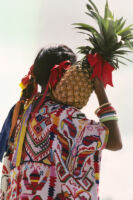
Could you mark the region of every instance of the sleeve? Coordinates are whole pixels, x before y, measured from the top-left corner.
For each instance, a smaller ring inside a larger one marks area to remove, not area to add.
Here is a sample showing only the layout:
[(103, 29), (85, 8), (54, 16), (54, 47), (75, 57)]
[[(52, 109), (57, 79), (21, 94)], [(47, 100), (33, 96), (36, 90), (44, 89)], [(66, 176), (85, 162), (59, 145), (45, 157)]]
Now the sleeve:
[(7, 146), (8, 138), (10, 130), (12, 117), (14, 108), (14, 105), (9, 112), (9, 113), (3, 125), (2, 129), (0, 133), (0, 161), (2, 161), (3, 156), (7, 149)]
[(10, 181), (10, 156), (6, 156), (3, 158), (4, 153), (7, 151), (7, 146), (8, 140), (11, 124), (12, 118), (14, 107), (14, 105), (9, 112), (9, 113), (3, 125), (2, 129), (0, 133), (0, 161), (2, 161), (2, 169), (1, 180), (0, 197), (1, 200), (7, 199), (7, 192)]
[(1, 200), (7, 199), (7, 196), (8, 188), (10, 184), (10, 161), (9, 156), (5, 156), (7, 157), (4, 157), (2, 164), (3, 163), (2, 169), (1, 180), (1, 195), (0, 193), (1, 197)]
[(87, 120), (81, 132), (83, 136), (82, 140), (82, 144), (88, 148), (93, 151), (93, 150), (95, 151), (100, 150), (98, 151), (105, 149), (105, 148), (107, 144), (109, 132), (108, 128), (103, 124), (99, 122), (98, 123), (94, 121), (90, 120)]
[(90, 151), (92, 151), (103, 150), (106, 146), (108, 139), (109, 131), (107, 127), (103, 124), (99, 122), (96, 122), (92, 120), (87, 119), (85, 115), (83, 113), (76, 109), (72, 108), (70, 109), (69, 107), (69, 109), (64, 111), (61, 117), (60, 126), (61, 131), (66, 135), (72, 139), (80, 151), (81, 148), (85, 148)]

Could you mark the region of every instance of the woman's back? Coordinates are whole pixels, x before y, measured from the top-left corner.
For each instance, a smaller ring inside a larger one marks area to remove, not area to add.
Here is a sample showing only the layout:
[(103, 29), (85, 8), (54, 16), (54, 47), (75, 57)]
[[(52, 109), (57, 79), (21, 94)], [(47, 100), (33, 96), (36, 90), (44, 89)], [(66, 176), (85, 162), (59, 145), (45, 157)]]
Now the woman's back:
[[(107, 141), (108, 131), (105, 127), (98, 123), (87, 119), (78, 109), (49, 100), (40, 108), (39, 112), (29, 118), (29, 123), (26, 132), (21, 159), (21, 163), (19, 167), (15, 167), (13, 162), (15, 153), (14, 151), (11, 163), (12, 164), (11, 175), (11, 184), (13, 186), (8, 188), (8, 199), (45, 199), (87, 199), (85, 200), (94, 199), (94, 200), (98, 199), (97, 194), (99, 179), (99, 172), (101, 155), (101, 151), (105, 146), (105, 142)], [(18, 123), (20, 128), (23, 127)]]

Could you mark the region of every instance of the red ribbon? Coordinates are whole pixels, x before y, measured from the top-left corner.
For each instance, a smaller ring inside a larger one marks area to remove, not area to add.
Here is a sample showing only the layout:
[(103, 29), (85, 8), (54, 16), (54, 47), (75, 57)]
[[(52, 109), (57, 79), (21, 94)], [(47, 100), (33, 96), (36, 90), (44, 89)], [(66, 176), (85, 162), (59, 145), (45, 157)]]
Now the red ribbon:
[(33, 77), (33, 64), (30, 68), (30, 69), (27, 75), (23, 78), (22, 79), (21, 81), (24, 86), (28, 85), (31, 78), (32, 75)]
[(49, 87), (54, 88), (63, 75), (65, 71), (69, 69), (71, 65), (71, 62), (68, 60), (62, 62), (58, 65), (55, 65), (51, 70), (51, 71), (48, 83), (47, 84), (46, 88), (42, 97), (42, 98), (37, 106), (34, 111), (35, 114), (37, 112), (44, 101), (49, 88)]
[[(32, 75), (33, 79), (34, 77), (33, 70), (34, 66), (33, 64), (30, 68), (30, 69), (27, 75), (23, 78), (22, 78), (21, 82), (26, 88), (29, 83)], [(38, 89), (36, 81), (34, 81), (34, 89), (32, 95), (33, 96), (37, 93)]]
[(64, 72), (70, 68), (71, 64), (72, 63), (68, 60), (66, 61), (64, 61), (59, 64), (60, 65), (55, 65), (51, 70), (50, 78), (49, 79), (49, 83), (52, 89), (53, 88), (54, 88), (57, 83), (61, 78), (63, 76)]
[(114, 67), (112, 66), (99, 55), (100, 54), (94, 53), (96, 54), (88, 54), (88, 61), (90, 64), (92, 68), (93, 66), (93, 73), (91, 77), (92, 78), (98, 77), (103, 83), (105, 88), (107, 84), (108, 84), (113, 87), (112, 78), (112, 72), (114, 69)]

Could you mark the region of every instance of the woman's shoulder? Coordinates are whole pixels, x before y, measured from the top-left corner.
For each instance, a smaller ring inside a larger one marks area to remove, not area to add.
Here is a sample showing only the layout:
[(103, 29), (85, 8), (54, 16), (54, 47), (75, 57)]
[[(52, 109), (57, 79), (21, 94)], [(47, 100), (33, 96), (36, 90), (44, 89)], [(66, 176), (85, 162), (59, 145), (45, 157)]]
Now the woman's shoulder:
[(79, 123), (79, 122), (81, 123), (88, 124), (92, 126), (98, 127), (100, 126), (104, 127), (103, 126), (98, 120), (98, 122), (93, 119), (88, 119), (90, 118), (86, 117), (85, 113), (78, 109), (78, 108), (65, 104), (60, 103), (56, 101), (50, 99), (48, 100), (42, 105), (41, 109), (43, 110), (47, 110), (47, 114), (48, 112), (50, 116), (56, 116), (54, 117), (59, 118), (60, 122), (61, 121), (65, 119), (68, 119), (70, 122), (70, 120), (74, 122), (75, 123)]
[(62, 104), (54, 101), (47, 101), (49, 102), (45, 102), (47, 103), (44, 105), (49, 107), (49, 110), (50, 112), (55, 114), (55, 115), (67, 117), (72, 117), (74, 119), (87, 119), (84, 113), (78, 109), (72, 106), (66, 104)]

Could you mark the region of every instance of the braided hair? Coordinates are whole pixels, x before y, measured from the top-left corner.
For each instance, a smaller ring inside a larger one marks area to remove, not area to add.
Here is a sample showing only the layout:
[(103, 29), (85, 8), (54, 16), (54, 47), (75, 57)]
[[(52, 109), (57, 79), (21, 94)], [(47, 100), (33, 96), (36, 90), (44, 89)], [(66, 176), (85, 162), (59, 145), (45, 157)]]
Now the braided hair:
[(75, 54), (74, 53), (70, 48), (65, 45), (51, 45), (53, 46), (46, 47), (41, 49), (35, 59), (33, 66), (33, 71), (34, 77), (31, 77), (29, 83), (25, 89), (23, 89), (22, 94), (22, 99), (27, 99), (31, 98), (34, 90), (35, 81), (42, 87), (44, 87), (47, 83), (49, 78), (50, 72), (50, 71), (55, 64), (57, 64), (57, 65), (61, 62), (65, 60), (70, 60), (72, 64), (76, 62), (77, 59)]
[(75, 54), (72, 50), (72, 49), (68, 47), (65, 45), (51, 45), (53, 46), (48, 46), (41, 49), (37, 55), (34, 62), (32, 74), (28, 84), (27, 84), (26, 88), (22, 90), (21, 100), (22, 100), (21, 108), (20, 110), (22, 114), (23, 110), (23, 109), (25, 101), (30, 99), (33, 97), (35, 88), (36, 87), (36, 83), (40, 85), (44, 89), (49, 79), (50, 74), (50, 70), (54, 67), (53, 66), (57, 64), (57, 65), (63, 61), (68, 60), (70, 60), (71, 64), (73, 64), (76, 62), (77, 58)]
[(36, 91), (37, 84), (39, 84), (43, 89), (46, 86), (49, 79), (51, 69), (55, 66), (53, 65), (57, 65), (66, 60), (70, 60), (71, 64), (73, 64), (75, 63), (77, 59), (75, 54), (74, 53), (70, 48), (65, 45), (53, 45), (41, 49), (35, 59), (33, 66), (32, 67), (32, 71), (30, 68), (30, 77), (28, 81), (28, 84), (25, 85), (27, 86), (23, 88), (21, 97), (19, 101), (17, 103), (14, 110), (13, 119), (14, 117), (11, 127), (10, 135), (11, 137), (15, 129), (15, 125), (17, 121), (17, 118), (23, 114), (24, 108), (25, 103), (31, 99), (34, 95)]

